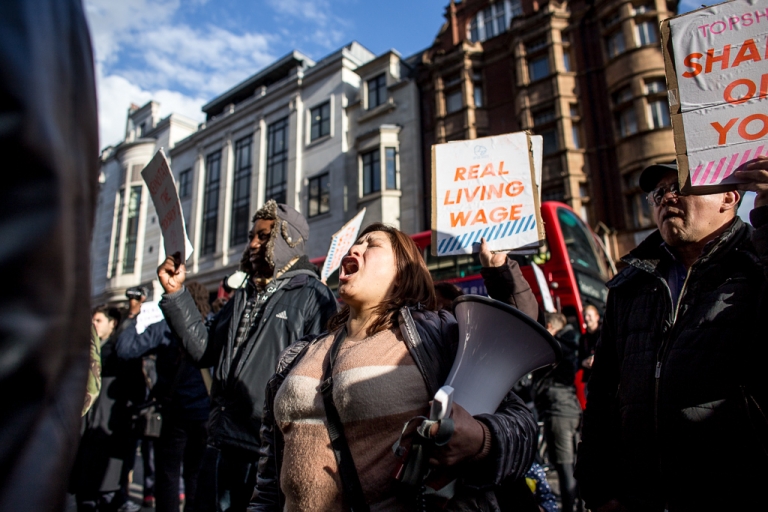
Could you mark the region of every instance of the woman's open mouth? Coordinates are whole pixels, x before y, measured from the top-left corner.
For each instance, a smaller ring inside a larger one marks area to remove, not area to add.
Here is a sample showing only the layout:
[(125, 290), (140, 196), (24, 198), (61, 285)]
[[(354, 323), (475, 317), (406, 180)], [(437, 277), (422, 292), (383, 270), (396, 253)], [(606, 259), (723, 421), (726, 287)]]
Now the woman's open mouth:
[(349, 257), (349, 256), (342, 259), (341, 266), (340, 279), (349, 278), (359, 270), (359, 266), (358, 263), (354, 257)]

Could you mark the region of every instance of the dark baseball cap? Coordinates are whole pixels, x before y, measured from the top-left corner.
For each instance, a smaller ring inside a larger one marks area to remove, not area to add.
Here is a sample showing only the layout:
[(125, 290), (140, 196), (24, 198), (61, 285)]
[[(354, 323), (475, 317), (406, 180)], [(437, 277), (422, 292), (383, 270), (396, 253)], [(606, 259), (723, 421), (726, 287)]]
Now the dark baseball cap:
[(654, 164), (647, 167), (643, 170), (639, 179), (639, 184), (642, 190), (647, 193), (652, 191), (657, 185), (659, 181), (663, 176), (671, 171), (677, 173), (678, 169), (676, 161)]

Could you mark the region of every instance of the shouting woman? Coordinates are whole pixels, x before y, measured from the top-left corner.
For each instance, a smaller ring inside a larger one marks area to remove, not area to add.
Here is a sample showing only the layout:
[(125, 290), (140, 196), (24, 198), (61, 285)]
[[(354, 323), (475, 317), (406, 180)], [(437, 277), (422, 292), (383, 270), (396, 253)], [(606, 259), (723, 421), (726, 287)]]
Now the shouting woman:
[[(401, 463), (392, 448), (408, 420), (429, 414), (429, 403), (449, 373), (457, 350), (458, 332), (455, 318), (447, 311), (436, 312), (432, 279), (417, 246), (408, 236), (394, 228), (377, 223), (367, 227), (342, 261), (339, 277), (339, 294), (346, 306), (329, 321), (329, 332), (297, 342), (285, 351), (268, 386), (262, 428), (262, 454), (251, 511), (346, 510), (412, 510), (416, 504), (399, 493), (395, 476)], [(536, 425), (530, 412), (513, 392), (508, 395), (495, 413), (472, 417), (457, 403), (453, 407), (454, 432), (447, 443), (431, 451), (429, 465), (459, 482), (447, 510), (498, 510), (494, 488), (521, 477), (531, 465), (536, 437)], [(505, 288), (498, 283), (507, 281), (506, 293), (517, 284), (518, 289), (505, 297), (506, 302), (525, 303), (524, 313), (536, 316), (536, 302), (516, 263), (502, 255), (492, 256), (483, 243), (482, 260), (484, 277), (497, 290)], [(337, 452), (353, 461), (352, 467), (337, 464)], [(416, 434), (409, 428), (401, 444), (408, 446)]]

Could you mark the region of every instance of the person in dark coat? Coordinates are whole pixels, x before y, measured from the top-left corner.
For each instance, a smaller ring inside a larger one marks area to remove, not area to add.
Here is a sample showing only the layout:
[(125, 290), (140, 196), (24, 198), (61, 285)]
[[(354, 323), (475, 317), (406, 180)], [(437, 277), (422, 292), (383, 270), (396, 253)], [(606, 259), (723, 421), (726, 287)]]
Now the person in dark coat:
[[(458, 328), (454, 316), (446, 310), (437, 311), (432, 280), (419, 250), (408, 235), (378, 222), (366, 228), (341, 262), (339, 293), (346, 305), (329, 323), (329, 332), (314, 334), (288, 348), (281, 358), (276, 373), (269, 382), (262, 427), (262, 452), (256, 488), (248, 511), (348, 510), (354, 498), (342, 481), (330, 439), (325, 401), (319, 389), (323, 376), (328, 374), (329, 350), (339, 335), (342, 342), (331, 371), (334, 400), (361, 489), (361, 499), (373, 510), (413, 510), (416, 498), (400, 495), (392, 477), (401, 462), (391, 447), (397, 440), (403, 446), (411, 446), (415, 433), (402, 425), (429, 414), (429, 402), (445, 381), (458, 349)], [(511, 390), (494, 413), (472, 416), (459, 404), (454, 402), (451, 416), (455, 429), (449, 441), (429, 453), (433, 474), (451, 475), (443, 484), (459, 478), (445, 510), (498, 510), (498, 503), (494, 490), (507, 481), (519, 481), (531, 465), (535, 448), (536, 426), (532, 414)], [(492, 257), (484, 243), (480, 259), (498, 266), (484, 270), (484, 275), (503, 276), (524, 286), (504, 297), (530, 315), (537, 314), (536, 302), (516, 263), (502, 254)], [(427, 495), (422, 496), (430, 507), (438, 505)]]
[(0, 420), (0, 510), (17, 511), (28, 510), (43, 511), (64, 509), (69, 473), (76, 455), (89, 367), (89, 341), (91, 325), (91, 240), (99, 174), (99, 135), (93, 55), (87, 22), (81, 0), (3, 0), (0, 4), (0, 151), (5, 161), (0, 198), (0, 230), (2, 234), (0, 312), (0, 386), (5, 394)]
[[(131, 298), (129, 315), (121, 328), (116, 347), (118, 356), (126, 360), (135, 360), (152, 355), (156, 355), (157, 382), (151, 390), (150, 398), (159, 401), (162, 418), (161, 434), (154, 442), (156, 473), (155, 495), (157, 512), (178, 512), (180, 504), (180, 490), (179, 485), (183, 466), (184, 491), (187, 510), (191, 510), (195, 501), (197, 476), (201, 465), (207, 438), (206, 425), (210, 407), (210, 400), (200, 370), (188, 361), (177, 337), (173, 335), (165, 319), (150, 325), (141, 333), (137, 332), (136, 319), (146, 296), (139, 300)], [(200, 313), (205, 317), (209, 313), (208, 292), (202, 284), (190, 281), (186, 286), (190, 292)]]
[(601, 319), (600, 314), (596, 306), (589, 304), (584, 309), (584, 318), (586, 326), (586, 330), (581, 336), (579, 342), (579, 356), (580, 364), (583, 370), (582, 375), (582, 382), (587, 383), (591, 374), (591, 369), (594, 362), (594, 356), (595, 350), (600, 334)]
[[(116, 309), (101, 306), (93, 311), (93, 323), (101, 343), (101, 390), (92, 407), (83, 418), (83, 431), (70, 483), (70, 490), (75, 494), (78, 512), (103, 511), (114, 511), (128, 502), (128, 488), (124, 476), (124, 467), (131, 465), (135, 454), (135, 436), (132, 430), (132, 406), (143, 402), (145, 385), (141, 376), (141, 361), (126, 362), (118, 358), (116, 351), (117, 328), (119, 313)], [(137, 505), (133, 510), (139, 510)]]
[(291, 207), (269, 200), (254, 216), (250, 237), (241, 262), (241, 269), (249, 277), (208, 325), (197, 309), (189, 292), (183, 285), (186, 271), (184, 263), (169, 256), (157, 271), (165, 293), (159, 305), (173, 333), (179, 337), (185, 350), (199, 368), (214, 367), (208, 445), (199, 477), (195, 511), (244, 511), (254, 488), (260, 443), (259, 431), (267, 381), (273, 373), (280, 353), (288, 346), (307, 334), (319, 332), (336, 311), (336, 301), (330, 289), (319, 281), (316, 267), (310, 263), (303, 250), (309, 235), (309, 227), (303, 216)]
[(609, 291), (601, 334), (596, 350), (576, 472), (586, 507), (596, 512), (633, 511), (765, 510), (765, 495), (760, 491), (768, 480), (768, 424), (764, 413), (768, 408), (768, 377), (764, 369), (768, 354), (762, 322), (766, 314), (766, 270), (768, 266), (768, 158), (762, 158), (735, 173), (742, 181), (739, 188), (758, 191), (750, 217), (754, 229), (736, 216), (741, 193), (735, 190), (697, 196), (680, 193), (676, 164), (653, 165), (641, 172), (640, 187), (646, 191), (658, 229), (622, 260), (629, 265), (608, 283)]

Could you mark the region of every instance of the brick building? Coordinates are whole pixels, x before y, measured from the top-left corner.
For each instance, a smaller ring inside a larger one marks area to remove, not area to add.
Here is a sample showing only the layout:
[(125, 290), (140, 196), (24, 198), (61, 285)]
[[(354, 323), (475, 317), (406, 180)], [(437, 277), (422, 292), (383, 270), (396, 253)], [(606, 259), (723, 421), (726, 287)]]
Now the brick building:
[(431, 144), (530, 129), (544, 137), (543, 199), (565, 201), (603, 237), (615, 258), (625, 253), (643, 238), (652, 224), (649, 208), (637, 184), (639, 173), (648, 163), (674, 159), (674, 147), (666, 97), (663, 60), (659, 42), (658, 23), (675, 12), (677, 2), (661, 0), (542, 0), (467, 0), (460, 2), (453, 1), (446, 7), (445, 20), (432, 46), (421, 55), (417, 77), (421, 92), (424, 169), (430, 169)]

